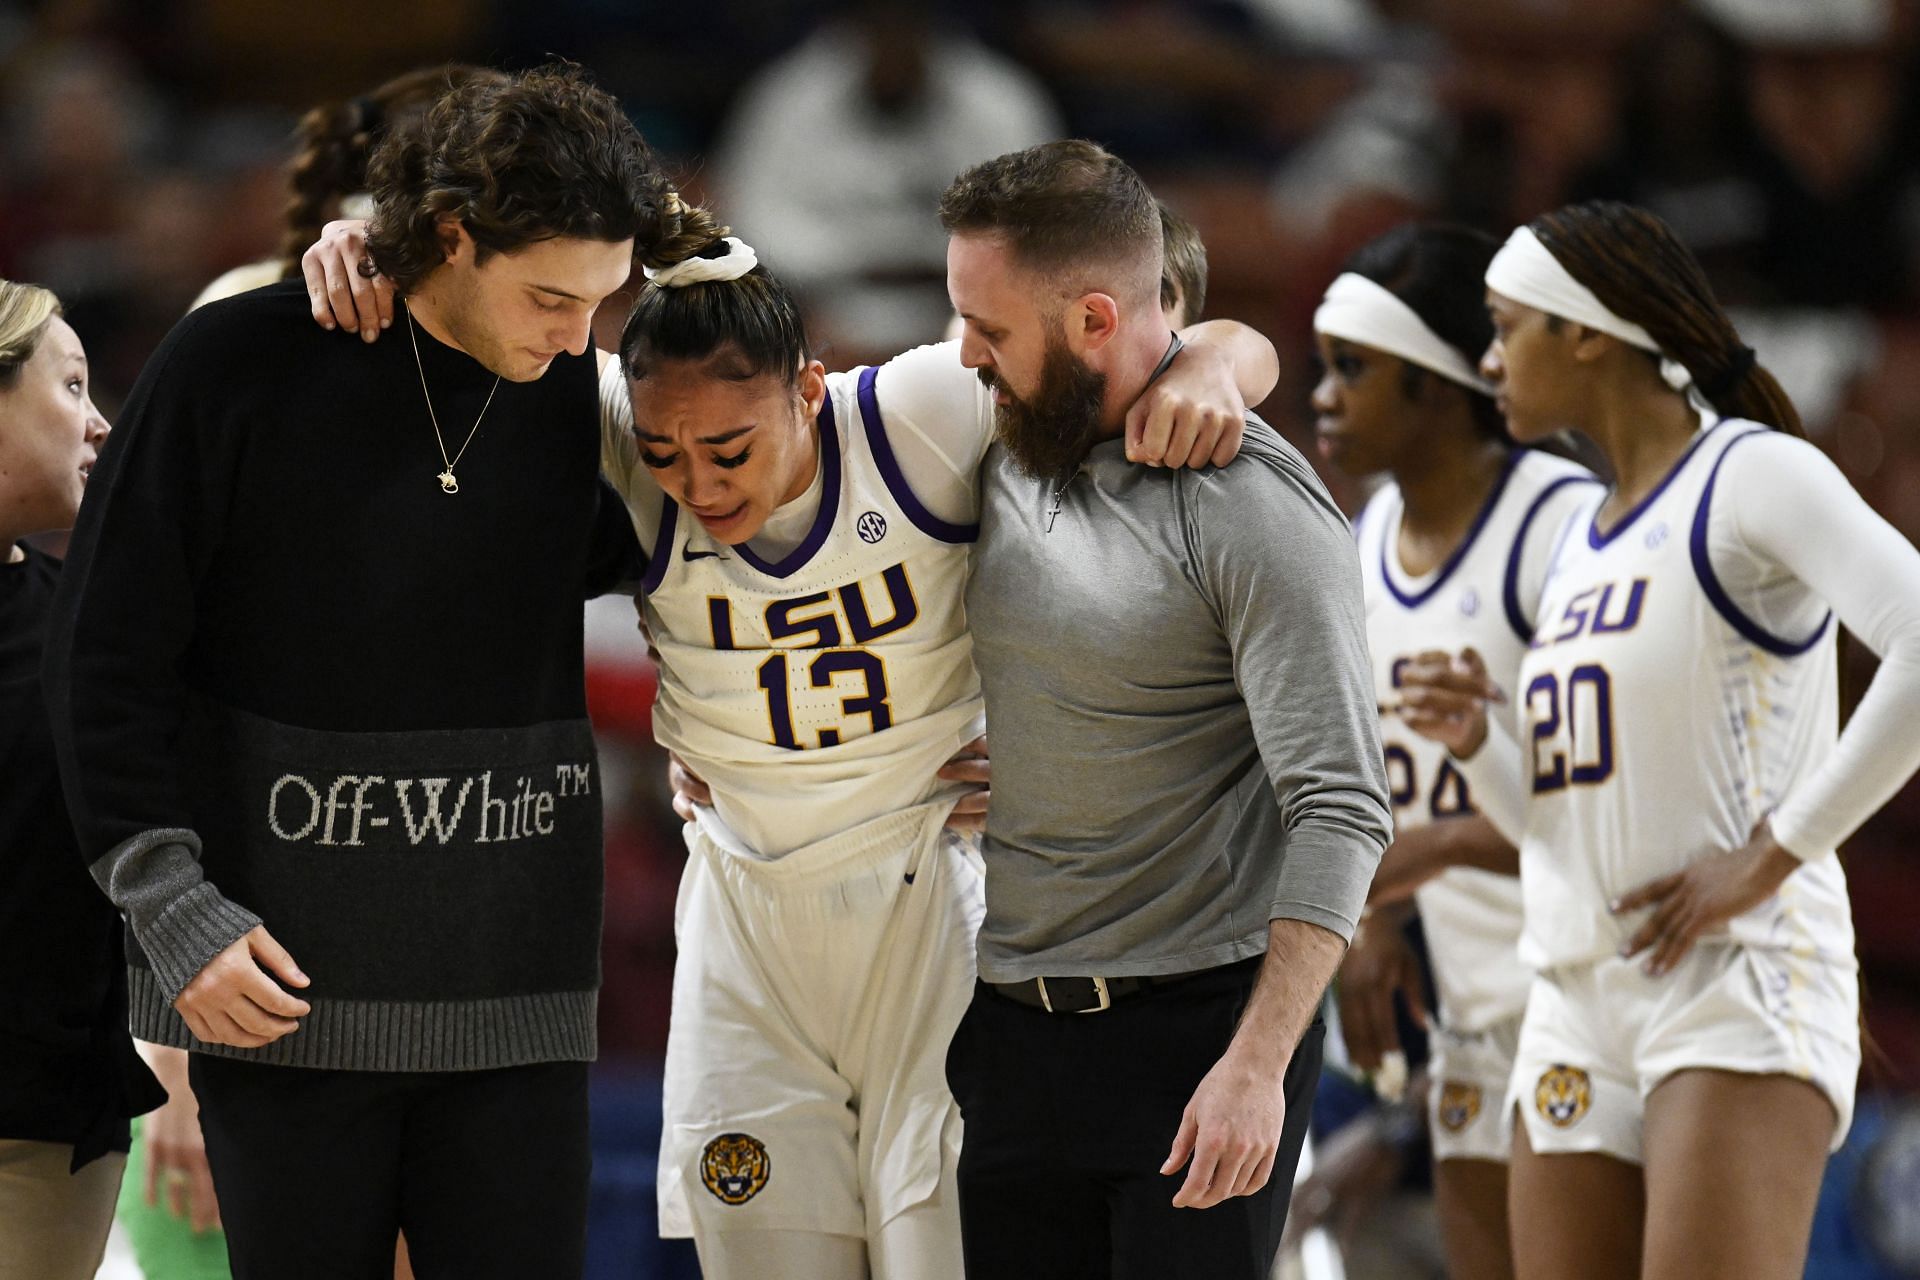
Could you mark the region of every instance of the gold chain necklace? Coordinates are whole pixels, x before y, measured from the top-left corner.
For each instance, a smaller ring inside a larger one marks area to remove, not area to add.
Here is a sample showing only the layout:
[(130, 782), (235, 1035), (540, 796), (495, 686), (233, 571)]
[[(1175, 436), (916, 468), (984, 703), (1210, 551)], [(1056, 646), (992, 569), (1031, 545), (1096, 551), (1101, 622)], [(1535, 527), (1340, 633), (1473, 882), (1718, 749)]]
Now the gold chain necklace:
[(502, 379), (497, 375), (488, 397), (460, 449), (449, 460), (427, 386), (417, 342), (417, 325), (409, 307), (407, 311), (409, 322), (409, 332), (423, 393), (445, 468), (437, 477), (444, 493), (454, 494), (460, 490), (454, 469), (473, 439)]

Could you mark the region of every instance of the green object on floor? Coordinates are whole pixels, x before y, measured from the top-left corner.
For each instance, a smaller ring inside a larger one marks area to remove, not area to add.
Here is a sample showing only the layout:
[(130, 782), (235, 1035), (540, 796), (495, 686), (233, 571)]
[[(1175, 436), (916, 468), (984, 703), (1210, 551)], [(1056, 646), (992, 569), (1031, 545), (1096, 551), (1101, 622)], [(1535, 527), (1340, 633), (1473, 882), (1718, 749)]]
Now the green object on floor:
[(161, 1204), (147, 1205), (143, 1193), (146, 1155), (141, 1119), (133, 1120), (133, 1142), (115, 1214), (130, 1243), (137, 1262), (147, 1280), (231, 1280), (224, 1233), (217, 1229), (195, 1235), (188, 1220), (175, 1217)]

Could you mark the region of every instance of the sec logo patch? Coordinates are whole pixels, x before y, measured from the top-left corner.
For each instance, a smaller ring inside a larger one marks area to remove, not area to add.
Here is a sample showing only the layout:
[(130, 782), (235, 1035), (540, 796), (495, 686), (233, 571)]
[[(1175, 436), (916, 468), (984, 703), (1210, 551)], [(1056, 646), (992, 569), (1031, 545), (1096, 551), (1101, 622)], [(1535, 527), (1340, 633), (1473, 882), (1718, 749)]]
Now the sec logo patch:
[(885, 519), (878, 511), (867, 511), (860, 516), (856, 522), (856, 529), (859, 536), (865, 543), (876, 544), (885, 537), (888, 527)]
[(1444, 1082), (1438, 1105), (1438, 1116), (1443, 1126), (1450, 1132), (1459, 1132), (1469, 1125), (1479, 1115), (1482, 1104), (1482, 1091), (1478, 1086), (1452, 1081)]
[(702, 1182), (711, 1193), (725, 1204), (736, 1206), (746, 1204), (766, 1186), (770, 1177), (770, 1157), (762, 1141), (742, 1133), (721, 1134), (708, 1143), (702, 1152), (700, 1167)]
[(1535, 1098), (1538, 1113), (1557, 1128), (1570, 1128), (1588, 1113), (1591, 1103), (1591, 1084), (1589, 1075), (1582, 1069), (1557, 1064), (1542, 1074), (1536, 1087)]

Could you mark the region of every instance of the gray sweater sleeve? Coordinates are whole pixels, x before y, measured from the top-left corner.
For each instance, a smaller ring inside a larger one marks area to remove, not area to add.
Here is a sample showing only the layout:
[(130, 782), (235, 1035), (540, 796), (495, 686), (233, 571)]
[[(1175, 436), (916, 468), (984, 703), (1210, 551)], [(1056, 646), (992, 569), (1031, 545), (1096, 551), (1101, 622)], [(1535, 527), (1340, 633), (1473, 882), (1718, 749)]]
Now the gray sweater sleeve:
[(187, 829), (153, 829), (124, 841), (89, 867), (98, 885), (126, 917), (170, 1003), (215, 956), (263, 921), (254, 913), (224, 898), (204, 876), (199, 863), (201, 845), (197, 834)]
[(1391, 821), (1355, 544), (1346, 521), (1304, 459), (1268, 434), (1256, 442), (1250, 427), (1248, 448), (1232, 466), (1194, 480), (1188, 530), (1198, 573), (1232, 647), (1234, 673), (1287, 833), (1270, 905), (1270, 918), (1302, 919), (1350, 939), (1381, 853), (1391, 838)]

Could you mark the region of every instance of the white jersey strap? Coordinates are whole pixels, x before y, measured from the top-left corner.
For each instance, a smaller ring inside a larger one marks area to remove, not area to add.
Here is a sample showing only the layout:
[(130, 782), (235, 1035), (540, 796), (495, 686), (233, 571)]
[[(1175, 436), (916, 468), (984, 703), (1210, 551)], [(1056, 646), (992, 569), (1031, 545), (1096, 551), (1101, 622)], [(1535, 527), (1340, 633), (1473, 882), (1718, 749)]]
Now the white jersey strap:
[(1716, 483), (1722, 466), (1733, 449), (1745, 440), (1769, 434), (1771, 428), (1755, 426), (1732, 434), (1715, 459), (1702, 489), (1690, 531), (1690, 555), (1696, 578), (1706, 597), (1720, 617), (1742, 637), (1767, 652), (1780, 657), (1797, 657), (1810, 651), (1826, 634), (1834, 616), (1830, 608), (1817, 627), (1803, 640), (1790, 640), (1768, 631), (1741, 609), (1725, 588), (1714, 568), (1709, 553), (1709, 526)]
[(969, 544), (977, 540), (979, 523), (958, 524), (941, 519), (922, 503), (905, 476), (889, 440), (878, 402), (876, 384), (879, 367), (869, 366), (860, 371), (857, 382), (857, 403), (872, 457), (890, 493), (914, 525), (929, 536), (948, 543)]

